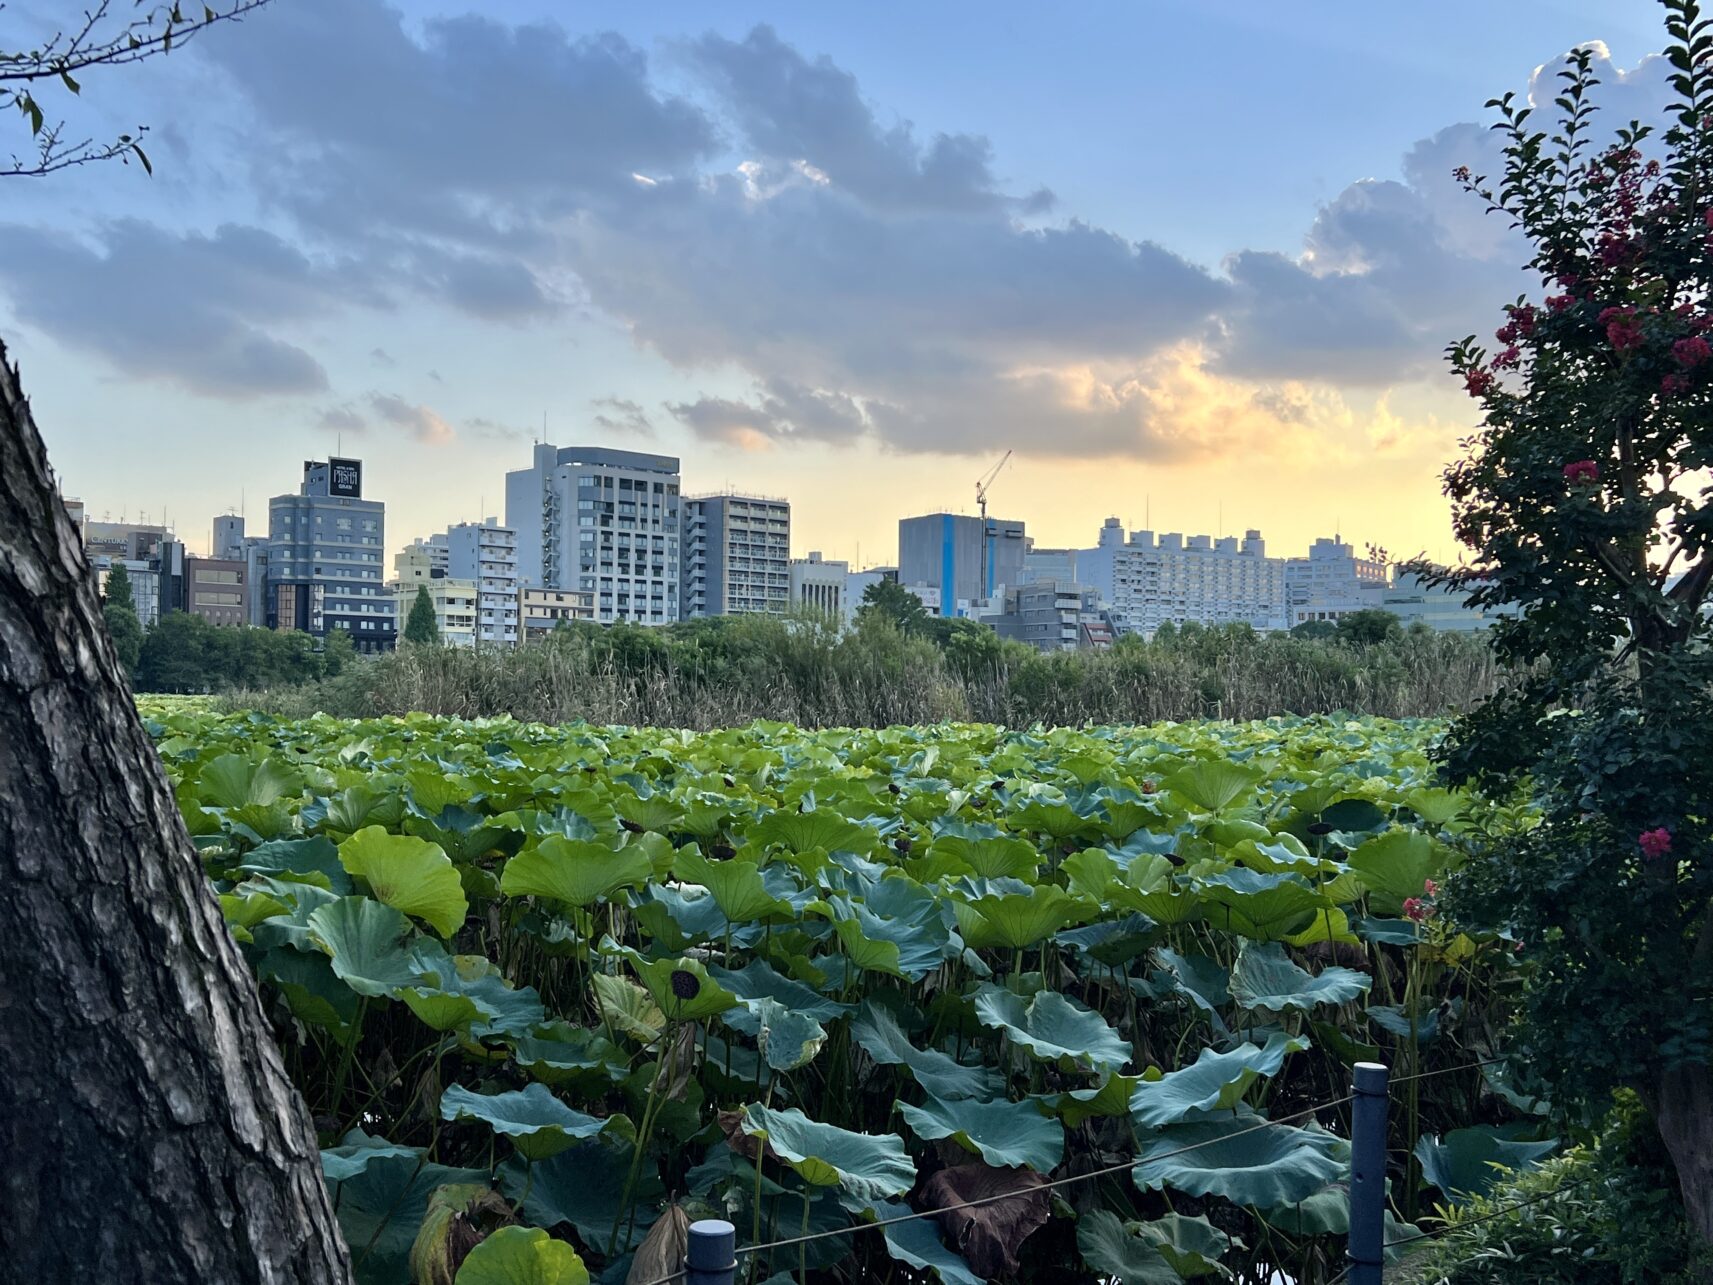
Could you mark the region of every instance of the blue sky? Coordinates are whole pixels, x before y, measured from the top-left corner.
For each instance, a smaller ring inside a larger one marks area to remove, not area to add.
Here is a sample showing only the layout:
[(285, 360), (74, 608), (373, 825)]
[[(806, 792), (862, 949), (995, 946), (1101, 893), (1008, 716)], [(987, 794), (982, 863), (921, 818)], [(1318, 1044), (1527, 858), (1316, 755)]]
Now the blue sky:
[[(1006, 448), (1017, 452), (993, 499), (1048, 543), (1088, 543), (1107, 512), (1164, 530), (1260, 527), (1283, 553), (1330, 529), (1404, 553), (1452, 554), (1436, 473), (1471, 419), (1437, 357), (1446, 340), (1490, 325), (1500, 303), (1524, 289), (1516, 246), (1450, 183), (1451, 165), (1492, 163), (1482, 104), (1582, 41), (1605, 42), (1609, 117), (1657, 111), (1658, 8), (1651, 3), (1231, 6), (1179, 3), (852, 5), (525, 4), (384, 6), (373, 0), (281, 0), (153, 65), (86, 78), (84, 102), (55, 103), (86, 133), (150, 124), (155, 178), (112, 166), (0, 187), (0, 318), (66, 486), (96, 513), (167, 514), (196, 546), (214, 513), (294, 487), (301, 461), (341, 447), (366, 459), (369, 492), (389, 501), (390, 544), (499, 509), (503, 470), (525, 463), (532, 433), (682, 454), (688, 490), (750, 487), (794, 499), (796, 548), (873, 561), (890, 557), (899, 515), (971, 505), (972, 484)], [(0, 11), (0, 47), (44, 20), (40, 6)]]

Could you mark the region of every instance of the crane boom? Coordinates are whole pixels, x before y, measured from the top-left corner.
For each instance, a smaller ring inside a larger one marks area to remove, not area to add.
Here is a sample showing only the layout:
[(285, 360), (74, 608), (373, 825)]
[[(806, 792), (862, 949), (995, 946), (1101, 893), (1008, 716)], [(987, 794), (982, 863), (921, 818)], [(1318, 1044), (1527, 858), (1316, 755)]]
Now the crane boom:
[(976, 495), (980, 516), (985, 520), (987, 508), (987, 494), (988, 488), (1012, 456), (1012, 451), (1008, 449), (1005, 454), (993, 468), (982, 478), (976, 484)]

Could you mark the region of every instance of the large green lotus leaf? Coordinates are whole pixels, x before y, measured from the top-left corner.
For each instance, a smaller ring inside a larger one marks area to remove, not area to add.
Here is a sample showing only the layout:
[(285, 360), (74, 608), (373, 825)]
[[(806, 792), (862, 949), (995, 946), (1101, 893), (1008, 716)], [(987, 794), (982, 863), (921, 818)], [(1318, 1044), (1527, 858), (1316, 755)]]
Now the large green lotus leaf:
[(352, 889), (351, 879), (339, 860), (337, 847), (323, 835), (300, 839), (275, 840), (258, 846), (245, 854), (238, 868), (248, 872), (292, 877), (324, 887), (338, 895), (348, 895)]
[(610, 898), (623, 889), (642, 886), (654, 874), (648, 857), (638, 848), (615, 849), (601, 842), (550, 835), (506, 861), (501, 880), (502, 891), (508, 896), (537, 896), (575, 907), (585, 907)]
[(557, 1023), (547, 1034), (516, 1039), (514, 1047), (517, 1061), (538, 1079), (550, 1085), (571, 1083), (588, 1096), (599, 1096), (608, 1086), (623, 1080), (629, 1069), (627, 1060), (619, 1048), (596, 1031)]
[(441, 1117), (447, 1121), (473, 1119), (485, 1122), (494, 1132), (511, 1138), (520, 1154), (532, 1161), (545, 1159), (584, 1139), (594, 1137), (605, 1129), (609, 1122), (575, 1111), (557, 1099), (544, 1084), (531, 1083), (524, 1089), (489, 1095), (479, 1094), (456, 1084), (446, 1087), (441, 1096)]
[(375, 826), (384, 830), (400, 823), (403, 813), (402, 802), (396, 794), (378, 792), (358, 783), (327, 801), (322, 825), (330, 832), (349, 836), (366, 827)]
[(1215, 1015), (1230, 1001), (1229, 976), (1226, 970), (1215, 961), (1198, 954), (1184, 955), (1163, 946), (1155, 951), (1155, 956), (1171, 976), (1175, 989), (1198, 1007)]
[(873, 1135), (851, 1131), (813, 1120), (796, 1109), (776, 1110), (754, 1103), (743, 1111), (742, 1126), (745, 1135), (763, 1138), (774, 1153), (812, 1186), (837, 1186), (848, 1205), (858, 1209), (905, 1193), (915, 1185), (916, 1171), (901, 1138), (895, 1135)]
[[(1349, 1195), (1347, 1181), (1330, 1185), (1293, 1204), (1257, 1212), (1264, 1222), (1293, 1236), (1347, 1236), (1349, 1229)], [(1421, 1238), (1419, 1227), (1397, 1220), (1388, 1207), (1383, 1214), (1383, 1234), (1386, 1257), (1389, 1262), (1400, 1258), (1407, 1251), (1402, 1247)]]
[(354, 1245), (353, 1274), (359, 1285), (409, 1285), (411, 1278), (408, 1256), (432, 1196), (442, 1186), (464, 1184), (488, 1185), (489, 1173), (482, 1169), (456, 1169), (423, 1161), (418, 1154), (374, 1158), (350, 1179), (328, 1183), (342, 1235), (348, 1247)]
[(795, 854), (803, 854), (818, 849), (828, 852), (841, 851), (864, 853), (871, 851), (876, 841), (875, 833), (831, 811), (793, 812), (774, 811), (749, 831), (749, 838), (764, 845), (781, 844)]
[(976, 994), (974, 1005), (975, 1016), (983, 1025), (1004, 1031), (1008, 1038), (1044, 1061), (1055, 1062), (1067, 1069), (1077, 1067), (1099, 1071), (1120, 1071), (1132, 1058), (1132, 1046), (1111, 1029), (1099, 1014), (1057, 991), (1042, 991), (1028, 1000), (993, 984), (984, 984)]
[(418, 977), (402, 941), (411, 930), (409, 922), (399, 910), (367, 897), (350, 896), (319, 906), (308, 918), (308, 930), (331, 957), (332, 971), (358, 994), (371, 997), (387, 995), (399, 987), (413, 985)]
[[(1301, 949), (1317, 943), (1341, 942), (1351, 945), (1360, 945), (1360, 940), (1351, 929), (1346, 912), (1335, 905), (1332, 909), (1324, 909), (1313, 917), (1308, 926), (1301, 931), (1278, 939), (1287, 944)], [(1333, 890), (1339, 881), (1335, 880), (1322, 885), (1322, 892), (1334, 901)], [(1354, 876), (1344, 875), (1340, 879), (1348, 877), (1355, 883)], [(1360, 888), (1350, 899), (1360, 894)]]
[(1396, 828), (1364, 842), (1348, 855), (1347, 864), (1361, 876), (1371, 891), (1371, 901), (1376, 908), (1395, 914), (1405, 898), (1424, 896), (1426, 880), (1442, 878), (1454, 854), (1447, 846), (1421, 831)]
[(277, 987), (295, 1017), (300, 1021), (325, 1028), (342, 1042), (346, 1039), (358, 1007), (358, 999), (350, 987), (335, 975), (329, 959), (319, 952), (309, 953), (288, 947), (278, 947), (264, 952), (256, 963), (257, 976)]
[(410, 800), (425, 818), (439, 818), (448, 810), (468, 802), (475, 790), (469, 781), (447, 773), (416, 769), (407, 773), (407, 789)]
[(495, 850), (510, 854), (520, 847), (525, 837), (520, 830), (487, 824), (488, 816), (454, 804), (429, 817), (407, 816), (401, 821), (404, 832), (438, 844), (455, 863), (467, 864)]
[(1335, 830), (1354, 834), (1378, 829), (1386, 823), (1389, 813), (1368, 799), (1352, 797), (1340, 800), (1324, 807), (1319, 814), (1319, 821)]
[(968, 946), (977, 949), (1000, 947), (1013, 950), (1035, 945), (1053, 934), (1077, 917), (1079, 903), (1062, 889), (1053, 884), (1041, 884), (1024, 894), (983, 897), (972, 903), (952, 902), (960, 932)]
[(321, 948), (313, 939), (309, 926), (310, 915), (321, 906), (333, 904), (340, 900), (340, 895), (314, 884), (256, 875), (244, 881), (244, 888), (264, 891), (293, 907), (288, 914), (276, 916), (257, 925), (252, 931), (256, 948), (264, 950), (276, 947), (287, 947), (306, 952), (320, 952)]
[(493, 1035), (522, 1036), (534, 1030), (546, 1017), (538, 995), (532, 988), (514, 988), (507, 984), (498, 967), (484, 956), (467, 955), (449, 956), (430, 939), (424, 939), (412, 953), (412, 961), (419, 974), (418, 986), (402, 988), (396, 994), (427, 1026), (443, 1031), (469, 1028), (473, 1036)]
[(1247, 1042), (1226, 1053), (1205, 1047), (1193, 1064), (1151, 1080), (1144, 1077), (1131, 1098), (1131, 1112), (1138, 1125), (1154, 1129), (1181, 1122), (1197, 1112), (1233, 1109), (1256, 1079), (1277, 1075), (1287, 1053), (1307, 1049), (1308, 1041), (1276, 1032), (1263, 1048)]
[(414, 837), (390, 834), (376, 825), (359, 830), (339, 846), (340, 861), (349, 873), (366, 880), (376, 900), (426, 921), (444, 937), (452, 937), (468, 916), (468, 904), (458, 872), (439, 846)]
[(1415, 1040), (1418, 1045), (1426, 1045), (1436, 1040), (1440, 1032), (1440, 1009), (1437, 1005), (1420, 1009), (1413, 1015), (1402, 1005), (1370, 1005), (1367, 1012), (1372, 1023), (1401, 1041)]
[(1162, 1257), (1186, 1280), (1209, 1276), (1227, 1277), (1229, 1273), (1220, 1265), (1220, 1260), (1231, 1246), (1231, 1238), (1203, 1217), (1191, 1217), (1175, 1213), (1169, 1213), (1157, 1219), (1137, 1225), (1138, 1233), (1159, 1250)]
[(1367, 975), (1348, 968), (1332, 966), (1313, 976), (1291, 961), (1277, 942), (1245, 942), (1231, 973), (1231, 995), (1240, 1006), (1247, 1009), (1263, 1008), (1281, 1012), (1288, 1010), (1308, 1011), (1321, 1004), (1342, 1004), (1368, 992), (1372, 980)]
[(1062, 1161), (1064, 1150), (1064, 1126), (1054, 1117), (1043, 1115), (1037, 1101), (982, 1101), (966, 1098), (946, 1102), (931, 1098), (922, 1107), (900, 1102), (897, 1109), (916, 1136), (929, 1141), (949, 1138), (996, 1168), (1028, 1168), (1047, 1174)]
[(634, 969), (662, 1013), (672, 1021), (692, 1021), (722, 1013), (739, 1003), (737, 997), (711, 977), (704, 965), (692, 958), (649, 960), (634, 951), (624, 951)]
[(619, 794), (612, 799), (614, 810), (618, 816), (645, 831), (664, 835), (676, 829), (683, 821), (684, 811), (669, 797), (657, 794), (645, 798), (630, 794)]
[(1043, 834), (1061, 843), (1073, 838), (1093, 835), (1098, 832), (1098, 823), (1092, 818), (1083, 816), (1066, 803), (1057, 803), (1036, 799), (1023, 808), (1008, 815), (1006, 821), (1011, 828)]
[(1145, 1190), (1170, 1186), (1191, 1195), (1221, 1197), (1240, 1205), (1268, 1208), (1300, 1201), (1342, 1175), (1348, 1162), (1335, 1137), (1316, 1131), (1263, 1122), (1256, 1115), (1242, 1113), (1176, 1125), (1155, 1134), (1144, 1146), (1133, 1177), (1138, 1187)]
[[(574, 1228), (583, 1243), (604, 1248), (616, 1220), (625, 1212), (624, 1193), (635, 1152), (632, 1143), (609, 1131), (531, 1166), (516, 1158), (501, 1168), (501, 1186), (514, 1203), (521, 1199), (523, 1217), (529, 1222), (549, 1230), (564, 1223)], [(654, 1164), (644, 1164), (638, 1173), (634, 1198), (642, 1210), (657, 1206), (666, 1196)], [(647, 1229), (639, 1223), (626, 1241), (625, 1225), (629, 1220), (620, 1221), (620, 1252), (641, 1241)]]
[(728, 921), (739, 924), (762, 920), (770, 916), (787, 917), (792, 915), (792, 905), (770, 893), (765, 886), (759, 867), (741, 859), (710, 861), (691, 846), (677, 851), (672, 871), (679, 880), (705, 887)]
[[(655, 945), (667, 949), (682, 950), (695, 943), (710, 941), (723, 936), (732, 928), (712, 895), (704, 889), (689, 890), (674, 886), (651, 883), (647, 889), (650, 900), (637, 905), (633, 911), (655, 939)], [(733, 942), (743, 942), (746, 931), (759, 931), (760, 925), (747, 925), (732, 932)]]
[(1099, 848), (1086, 848), (1067, 856), (1060, 864), (1060, 869), (1066, 878), (1068, 888), (1074, 895), (1098, 906), (1106, 903), (1108, 888), (1120, 873), (1117, 863), (1109, 853)]
[(626, 978), (611, 974), (595, 973), (590, 980), (603, 1020), (611, 1029), (630, 1036), (646, 1046), (651, 1045), (660, 1038), (666, 1024), (665, 1016), (646, 988)]
[(378, 1137), (370, 1136), (358, 1128), (347, 1133), (339, 1146), (321, 1149), (320, 1155), (324, 1179), (329, 1183), (341, 1182), (364, 1172), (372, 1162), (393, 1158), (406, 1158), (414, 1160), (423, 1154), (422, 1149), (403, 1146)]
[(1160, 820), (1160, 810), (1152, 803), (1131, 799), (1118, 799), (1107, 797), (1102, 800), (1102, 808), (1106, 816), (1100, 827), (1113, 839), (1123, 841), (1140, 830)]
[(961, 1255), (944, 1244), (939, 1235), (937, 1219), (914, 1217), (910, 1206), (897, 1202), (880, 1202), (874, 1208), (874, 1214), (883, 1223), (882, 1232), (890, 1257), (921, 1271), (933, 1271), (945, 1285), (985, 1285), (983, 1279), (975, 1275)]
[(957, 871), (989, 879), (1007, 877), (1032, 880), (1042, 858), (1034, 845), (1013, 836), (1002, 835), (974, 837), (954, 834), (942, 834), (933, 841), (927, 853), (930, 860), (943, 860), (962, 868)]
[(251, 942), (250, 928), (272, 917), (289, 913), (287, 904), (260, 890), (246, 892), (221, 894), (219, 899), (223, 917), (236, 941)]
[(826, 1029), (814, 1018), (770, 998), (743, 1002), (725, 1015), (743, 1010), (754, 1021), (759, 1047), (768, 1066), (777, 1071), (795, 1070), (813, 1060), (827, 1040)]
[(1419, 787), (1404, 794), (1402, 802), (1431, 827), (1441, 827), (1468, 808), (1469, 800), (1463, 793), (1440, 788)]
[(1414, 1153), (1421, 1164), (1423, 1177), (1454, 1203), (1463, 1203), (1473, 1197), (1485, 1196), (1511, 1171), (1532, 1169), (1560, 1146), (1556, 1138), (1542, 1141), (1508, 1139), (1506, 1129), (1489, 1126), (1476, 1126), (1453, 1130), (1443, 1137), (1425, 1135), (1419, 1139)]
[(861, 922), (855, 916), (835, 921), (834, 927), (845, 955), (857, 967), (865, 971), (879, 972), (909, 980), (918, 980), (933, 965), (924, 965), (913, 975), (905, 970), (901, 949), (895, 941), (868, 937)]
[(1095, 1209), (1078, 1218), (1076, 1238), (1077, 1249), (1085, 1264), (1103, 1279), (1119, 1285), (1181, 1285), (1183, 1278), (1166, 1260), (1156, 1245), (1134, 1233), (1117, 1215), (1103, 1209)]
[(269, 804), (249, 804), (242, 807), (226, 810), (225, 820), (232, 833), (259, 845), (263, 842), (272, 841), (295, 831), (296, 823), (290, 804), (283, 799)]
[(462, 1262), (454, 1279), (454, 1285), (589, 1285), (590, 1278), (583, 1261), (571, 1245), (554, 1239), (542, 1229), (511, 1226), (499, 1228), (476, 1245)]
[(1331, 907), (1331, 902), (1298, 876), (1288, 874), (1263, 874), (1239, 867), (1205, 878), (1203, 896), (1207, 902), (1204, 917), (1211, 923), (1249, 938), (1272, 940), (1306, 929), (1315, 914)]
[(1157, 934), (1157, 926), (1145, 916), (1132, 913), (1117, 919), (1106, 920), (1081, 928), (1063, 930), (1055, 935), (1054, 942), (1109, 968), (1117, 968), (1144, 954)]
[(1004, 1092), (1004, 1080), (992, 1067), (963, 1065), (941, 1051), (916, 1048), (890, 1011), (870, 1001), (865, 1001), (860, 1012), (851, 1020), (850, 1035), (878, 1065), (905, 1065), (924, 1090), (935, 1097), (943, 1099), (994, 1097)]
[(1204, 811), (1218, 812), (1250, 793), (1265, 777), (1262, 772), (1226, 759), (1200, 761), (1180, 769), (1166, 777), (1163, 784), (1177, 797)]
[(197, 793), (204, 804), (231, 809), (236, 809), (251, 805), (266, 807), (298, 793), (301, 779), (291, 766), (279, 759), (269, 756), (258, 763), (234, 754), (226, 754), (215, 758), (201, 768), (197, 781)]
[(1059, 1094), (1053, 1107), (1068, 1127), (1074, 1128), (1092, 1117), (1110, 1118), (1128, 1115), (1132, 1096), (1137, 1086), (1142, 1082), (1141, 1077), (1108, 1073), (1096, 1088), (1069, 1091)]
[[(752, 960), (741, 970), (729, 970), (716, 965), (708, 965), (708, 974), (742, 1001), (774, 1000), (796, 1012), (822, 1023), (834, 1020), (851, 1011), (852, 1006), (830, 999), (800, 982), (784, 976), (763, 960)], [(759, 1020), (748, 1006), (730, 1009), (722, 1016), (726, 1024), (746, 1035), (755, 1036), (759, 1029)]]
[(1139, 913), (1162, 925), (1173, 926), (1191, 923), (1203, 918), (1205, 913), (1204, 901), (1193, 893), (1173, 888), (1158, 888), (1144, 892), (1131, 887), (1125, 881), (1115, 881), (1108, 887), (1108, 897), (1115, 906), (1135, 913)]

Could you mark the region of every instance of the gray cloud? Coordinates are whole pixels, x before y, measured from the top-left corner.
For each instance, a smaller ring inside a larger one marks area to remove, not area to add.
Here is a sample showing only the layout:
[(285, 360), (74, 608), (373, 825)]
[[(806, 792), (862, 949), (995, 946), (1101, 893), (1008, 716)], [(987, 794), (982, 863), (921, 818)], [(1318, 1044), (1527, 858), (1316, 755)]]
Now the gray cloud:
[(655, 428), (641, 405), (632, 400), (609, 396), (591, 400), (590, 405), (595, 412), (591, 423), (607, 432), (653, 436)]
[(870, 427), (867, 417), (859, 403), (847, 394), (805, 387), (787, 380), (769, 380), (753, 403), (723, 398), (703, 397), (692, 402), (667, 405), (670, 413), (699, 436), (751, 449), (779, 442), (810, 440), (849, 443)]
[(366, 399), (371, 411), (382, 421), (405, 430), (418, 442), (427, 445), (443, 445), (453, 441), (455, 433), (448, 423), (429, 407), (412, 403), (397, 395), (371, 392)]
[(340, 433), (363, 433), (367, 428), (367, 422), (362, 415), (350, 406), (342, 405), (328, 408), (322, 411), (318, 419), (318, 426), (324, 430)]

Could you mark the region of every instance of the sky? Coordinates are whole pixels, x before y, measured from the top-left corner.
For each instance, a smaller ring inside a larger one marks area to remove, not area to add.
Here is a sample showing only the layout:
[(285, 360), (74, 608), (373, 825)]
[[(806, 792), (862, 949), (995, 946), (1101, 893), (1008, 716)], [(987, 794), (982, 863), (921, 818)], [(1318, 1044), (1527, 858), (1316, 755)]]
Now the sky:
[[(1108, 514), (1132, 527), (1225, 535), (1260, 528), (1273, 554), (1298, 554), (1318, 535), (1454, 560), (1439, 474), (1475, 421), (1442, 356), (1447, 342), (1498, 325), (1500, 305), (1535, 289), (1514, 233), (1455, 185), (1453, 167), (1498, 171), (1486, 100), (1508, 91), (1543, 99), (1566, 50), (1597, 40), (1605, 120), (1652, 119), (1662, 103), (1661, 9), (1649, 1), (1211, 6), (1196, 0), (870, 4), (279, 0), (158, 60), (84, 76), (82, 94), (45, 97), (72, 135), (106, 137), (145, 124), (153, 174), (113, 164), (0, 183), (0, 324), (65, 489), (95, 517), (170, 522), (196, 551), (216, 513), (241, 510), (262, 531), (268, 496), (296, 490), (303, 461), (340, 453), (365, 460), (365, 494), (387, 501), (389, 545), (502, 511), (504, 471), (527, 466), (534, 439), (680, 455), (685, 493), (739, 489), (791, 498), (794, 548), (874, 565), (895, 558), (897, 518), (937, 510), (975, 511), (975, 482), (1012, 450), (990, 493), (990, 513), (1024, 521), (1040, 546), (1089, 545)], [(0, 8), (0, 49), (31, 45), (74, 5), (27, 0)], [(29, 144), (6, 119), (0, 154)]]

